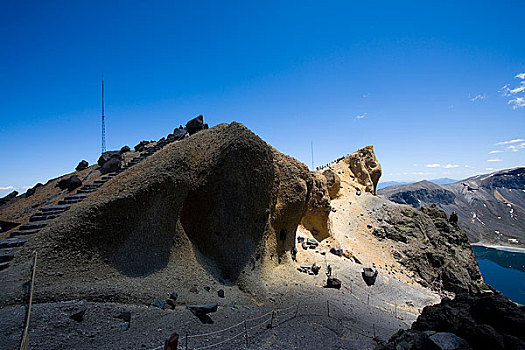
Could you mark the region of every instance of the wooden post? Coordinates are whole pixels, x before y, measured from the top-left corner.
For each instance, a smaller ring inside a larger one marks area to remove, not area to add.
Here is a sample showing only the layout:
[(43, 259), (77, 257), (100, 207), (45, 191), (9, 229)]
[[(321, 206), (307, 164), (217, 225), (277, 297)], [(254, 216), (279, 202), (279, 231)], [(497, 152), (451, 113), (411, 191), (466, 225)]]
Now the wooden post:
[(270, 323), (270, 328), (273, 328), (273, 322), (275, 315), (275, 310), (273, 311), (272, 312)]
[(185, 337), (185, 350), (188, 350), (188, 334), (186, 330)]
[(299, 302), (297, 305), (296, 311), (294, 317), (294, 318), (297, 317), (299, 309)]
[(245, 343), (247, 349), (248, 347), (248, 331), (247, 333), (246, 319), (244, 322), (245, 338)]
[(370, 294), (368, 294), (367, 299), (367, 305), (369, 305)]
[(34, 287), (34, 283), (36, 274), (37, 252), (38, 251), (34, 251), (34, 257), (32, 273), (30, 289), (28, 308), (26, 320), (26, 324), (24, 330), (20, 347), (20, 350), (27, 350), (29, 346), (29, 338), (28, 334), (31, 311)]
[(329, 304), (329, 300), (327, 300), (327, 314), (329, 318), (330, 316), (330, 311)]
[(374, 339), (376, 336), (375, 323), (374, 325), (373, 323), (373, 333)]

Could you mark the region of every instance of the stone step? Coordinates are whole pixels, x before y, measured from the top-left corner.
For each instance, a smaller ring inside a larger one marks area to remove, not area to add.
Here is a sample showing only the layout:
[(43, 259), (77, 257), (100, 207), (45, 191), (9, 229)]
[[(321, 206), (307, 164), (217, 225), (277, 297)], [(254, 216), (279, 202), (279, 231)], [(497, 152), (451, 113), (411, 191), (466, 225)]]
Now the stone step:
[(116, 175), (106, 175), (108, 176), (104, 176), (100, 179), (102, 180), (97, 180), (94, 182), (99, 181), (107, 181), (114, 177)]
[(63, 211), (68, 210), (70, 206), (68, 205), (55, 205), (53, 206), (49, 206), (41, 208), (41, 211), (44, 212), (49, 212), (54, 211), (52, 212), (59, 211)]
[(97, 189), (102, 185), (100, 184), (89, 184), (91, 185), (86, 185), (80, 188), (83, 189)]
[(15, 253), (13, 248), (3, 248), (1, 249), (0, 250), (0, 262), (6, 262), (10, 261), (14, 258), (15, 254)]
[(45, 227), (47, 224), (48, 226), (48, 222), (39, 222), (37, 223), (31, 223), (20, 226), (19, 231), (25, 231), (29, 230), (38, 229)]
[(86, 194), (91, 193), (96, 191), (98, 189), (81, 189), (77, 191), (77, 194)]
[(0, 248), (9, 248), (18, 247), (23, 245), (27, 242), (28, 238), (21, 238), (15, 237), (17, 238), (8, 238), (0, 239)]
[(69, 196), (68, 196), (63, 199), (65, 200), (69, 200), (84, 199), (88, 197), (88, 194), (77, 194)]
[(6, 262), (7, 263), (0, 263), (0, 271), (3, 270), (7, 269), (10, 265), (10, 264)]
[(95, 180), (93, 184), (95, 185), (99, 185), (99, 186), (105, 183), (106, 182), (108, 181), (106, 180), (100, 179), (102, 180)]
[(84, 199), (75, 199), (73, 200), (62, 200), (57, 203), (60, 205), (71, 205), (82, 201)]
[(42, 215), (36, 214), (32, 216), (31, 216), (29, 220), (31, 222), (44, 221), (53, 219), (59, 216), (59, 214), (54, 215), (52, 214), (46, 214)]
[(36, 229), (20, 231), (16, 231), (11, 233), (10, 236), (11, 238), (20, 236), (24, 235), (25, 236), (34, 234), (40, 231), (39, 227), (38, 229), (37, 227)]
[(38, 213), (34, 215), (55, 215), (57, 216), (65, 212), (61, 210), (57, 210), (57, 211), (38, 212)]

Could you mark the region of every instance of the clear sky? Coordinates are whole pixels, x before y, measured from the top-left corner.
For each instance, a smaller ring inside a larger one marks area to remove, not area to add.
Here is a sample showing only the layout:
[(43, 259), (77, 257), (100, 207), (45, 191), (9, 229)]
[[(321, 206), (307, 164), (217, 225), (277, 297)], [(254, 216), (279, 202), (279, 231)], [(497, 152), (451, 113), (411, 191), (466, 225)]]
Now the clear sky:
[(431, 179), (440, 177), (461, 178), (505, 168), (525, 165), (525, 73), (525, 37), (525, 1), (433, 1), (337, 1), (261, 1), (43, 1), (3, 0), (0, 5), (0, 197), (14, 188), (21, 192), (30, 186), (71, 171), (82, 158), (94, 163), (100, 152), (100, 82), (102, 74), (106, 83), (107, 149), (117, 149), (126, 144), (132, 146), (142, 139), (158, 139), (200, 113), (210, 125), (234, 121), (240, 121), (277, 149), (311, 165), (311, 141), (314, 147), (314, 160), (316, 167), (372, 143), (383, 168), (383, 181)]

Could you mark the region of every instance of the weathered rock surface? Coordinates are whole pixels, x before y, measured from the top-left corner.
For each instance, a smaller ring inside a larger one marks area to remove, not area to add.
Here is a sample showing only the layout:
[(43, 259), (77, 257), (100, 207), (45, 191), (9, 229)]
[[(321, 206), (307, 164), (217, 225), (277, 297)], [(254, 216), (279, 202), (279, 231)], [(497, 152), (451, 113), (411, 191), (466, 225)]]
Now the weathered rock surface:
[[(204, 116), (200, 115), (199, 116), (187, 122), (185, 128), (187, 132), (188, 132), (190, 136), (202, 130), (204, 130), (208, 128), (208, 124), (204, 123), (203, 121), (203, 117)], [(176, 131), (175, 129), (174, 134)]]
[(346, 157), (344, 160), (347, 164), (357, 182), (365, 187), (365, 191), (376, 194), (377, 184), (382, 173), (380, 164), (376, 158), (373, 150), (373, 146), (367, 146)]
[(330, 199), (332, 199), (336, 198), (340, 190), (341, 181), (339, 176), (331, 169), (327, 169), (323, 171), (323, 175), (326, 179), (326, 183), (330, 197)]
[(300, 223), (315, 236), (316, 240), (321, 240), (330, 236), (328, 216), (329, 216), (331, 210), (329, 190), (328, 191), (327, 180), (325, 176), (317, 173), (314, 173), (313, 183), (311, 188), (306, 212)]
[(482, 282), (478, 266), (465, 232), (457, 226), (449, 223), (446, 214), (435, 206), (424, 207), (419, 211), (408, 207), (398, 206), (386, 206), (378, 214), (378, 219), (373, 234), (380, 239), (387, 239), (392, 243), (394, 256), (398, 261), (412, 272), (422, 285), (431, 287), (437, 290), (445, 290), (458, 293), (470, 292), (475, 293)]
[(89, 167), (89, 163), (85, 160), (83, 160), (79, 162), (75, 169), (76, 171), (80, 171), (85, 169)]
[(97, 162), (98, 165), (102, 167), (104, 164), (112, 159), (118, 159), (120, 162), (121, 158), (122, 160), (120, 151), (106, 151), (108, 152), (104, 152), (99, 158)]
[(121, 154), (123, 154), (131, 151), (130, 147), (126, 145), (122, 147), (119, 152)]
[(57, 186), (61, 189), (67, 189), (68, 191), (72, 191), (77, 188), (81, 186), (82, 186), (82, 182), (78, 176), (76, 175), (72, 175), (72, 176), (62, 179), (58, 181)]
[(0, 199), (0, 206), (6, 204), (14, 199), (15, 199), (18, 194), (18, 192), (16, 191), (12, 191), (12, 192), (5, 196), (1, 198)]
[[(496, 291), (495, 295), (479, 296), (458, 296), (453, 300), (445, 298), (440, 304), (425, 307), (421, 315), (408, 331), (400, 331), (391, 338), (388, 344), (378, 347), (378, 349), (398, 349), (399, 347), (409, 349), (431, 349), (440, 344), (458, 344), (457, 349), (525, 349), (525, 308), (515, 304)], [(452, 336), (437, 335), (443, 332), (450, 333), (465, 341), (464, 343)]]

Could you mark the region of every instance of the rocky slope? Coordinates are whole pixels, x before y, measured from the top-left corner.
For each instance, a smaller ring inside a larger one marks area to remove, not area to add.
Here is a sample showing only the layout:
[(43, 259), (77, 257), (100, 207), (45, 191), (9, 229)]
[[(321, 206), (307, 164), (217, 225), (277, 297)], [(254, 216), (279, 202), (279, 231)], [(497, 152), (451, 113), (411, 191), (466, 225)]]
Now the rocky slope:
[[(373, 336), (360, 338), (351, 346), (369, 348), (377, 325), (383, 325), (382, 336), (387, 338), (400, 328), (397, 312), (404, 311), (406, 320), (412, 321), (421, 308), (439, 301), (438, 293), (478, 293), (482, 284), (476, 262), (464, 232), (443, 212), (434, 207), (419, 210), (390, 202), (375, 195), (381, 168), (370, 145), (316, 172), (310, 172), (304, 164), (277, 151), (239, 123), (221, 124), (206, 130), (201, 118), (197, 130), (170, 143), (159, 141), (151, 153), (124, 170), (102, 178), (98, 167), (83, 168), (80, 178), (94, 183), (82, 201), (66, 199), (66, 190), (56, 189), (55, 184), (67, 176), (53, 180), (28, 196), (2, 206), (0, 216), (6, 220), (28, 220), (34, 209), (46, 213), (44, 206), (65, 200), (69, 209), (45, 217), (46, 225), (27, 235), (28, 241), (16, 250), (10, 267), (0, 272), (0, 277), (9, 283), (0, 284), (0, 318), (18, 317), (12, 308), (23, 302), (25, 278), (34, 249), (39, 253), (37, 280), (34, 301), (39, 305), (43, 319), (52, 319), (49, 312), (62, 312), (62, 302), (81, 299), (91, 303), (121, 303), (163, 305), (165, 296), (175, 291), (181, 293), (173, 312), (184, 313), (179, 307), (193, 303), (221, 302), (219, 311), (243, 302), (266, 311), (276, 301), (289, 305), (309, 303), (319, 300), (337, 302), (348, 313), (360, 311), (361, 318), (352, 322), (352, 326), (372, 330)], [(373, 267), (380, 271), (375, 284), (364, 284), (361, 267)], [(320, 288), (326, 285), (326, 273), (342, 282), (341, 289)], [(13, 340), (17, 332), (6, 330), (8, 322), (1, 322), (7, 342)], [(189, 327), (185, 316), (174, 322), (180, 327)], [(347, 347), (347, 336), (341, 336), (339, 346)], [(34, 330), (46, 340), (45, 327)], [(108, 349), (114, 340), (102, 336)], [(224, 300), (217, 293), (218, 289), (227, 292)], [(136, 312), (145, 315), (149, 311), (138, 308)], [(75, 335), (72, 341), (83, 339), (84, 335)], [(68, 323), (60, 323), (59, 327), (74, 327)], [(147, 325), (143, 325), (145, 333), (152, 334)], [(145, 145), (135, 147), (139, 153)], [(71, 193), (89, 190), (82, 188)]]
[(495, 172), (491, 174), (475, 176), (452, 184), (444, 185), (439, 185), (424, 181), (408, 185), (387, 187), (379, 191), (380, 195), (396, 203), (407, 204), (417, 208), (435, 204), (449, 215), (455, 211), (459, 218), (459, 225), (467, 232), (470, 242), (476, 242), (525, 247), (525, 168), (517, 168)]

